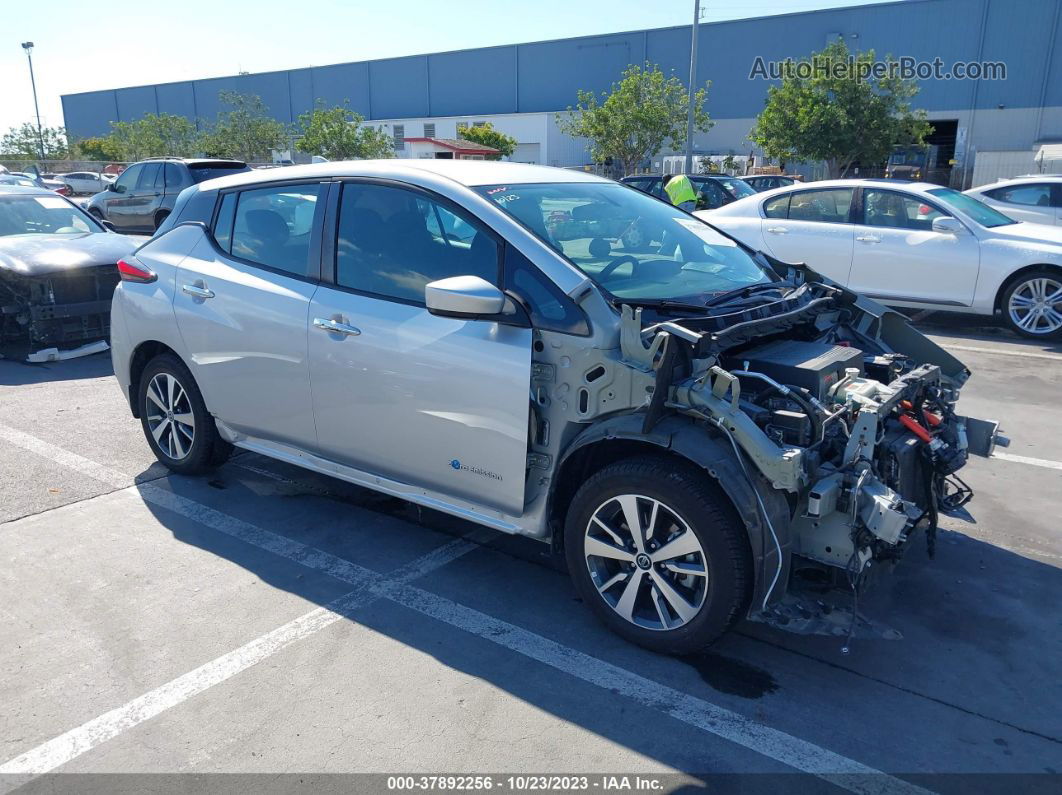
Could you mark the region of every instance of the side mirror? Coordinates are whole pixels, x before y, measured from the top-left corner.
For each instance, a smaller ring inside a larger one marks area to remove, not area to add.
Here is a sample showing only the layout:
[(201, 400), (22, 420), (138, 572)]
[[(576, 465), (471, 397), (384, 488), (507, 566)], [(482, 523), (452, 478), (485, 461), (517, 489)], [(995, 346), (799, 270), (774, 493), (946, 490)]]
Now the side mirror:
[(949, 217), (936, 217), (932, 223), (932, 231), (947, 234), (965, 234), (967, 230), (965, 226), (955, 218)]
[(115, 182), (110, 182), (106, 184), (105, 190), (111, 192), (119, 192), (118, 187)]
[(425, 299), (426, 307), (431, 314), (444, 317), (472, 319), (484, 316), (494, 316), (502, 313), (506, 303), (505, 295), (496, 287), (478, 276), (467, 275), (447, 278), (428, 283), (425, 287)]

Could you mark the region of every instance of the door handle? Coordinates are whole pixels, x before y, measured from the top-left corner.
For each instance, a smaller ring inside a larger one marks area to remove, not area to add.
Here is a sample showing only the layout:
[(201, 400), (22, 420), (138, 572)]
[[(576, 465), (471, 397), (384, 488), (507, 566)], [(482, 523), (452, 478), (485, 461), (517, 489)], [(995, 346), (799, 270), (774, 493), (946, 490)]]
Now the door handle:
[(769, 227), (766, 231), (773, 234), (786, 234), (788, 231), (788, 229), (784, 227)]
[(195, 298), (202, 299), (206, 299), (214, 297), (215, 293), (206, 287), (194, 284), (185, 284), (181, 287), (183, 292)]
[(329, 332), (342, 334), (350, 336), (356, 336), (361, 334), (360, 329), (337, 320), (324, 318), (314, 318), (313, 325), (316, 327)]
[(879, 237), (871, 235), (862, 235), (855, 238), (859, 242), (874, 244), (882, 241)]

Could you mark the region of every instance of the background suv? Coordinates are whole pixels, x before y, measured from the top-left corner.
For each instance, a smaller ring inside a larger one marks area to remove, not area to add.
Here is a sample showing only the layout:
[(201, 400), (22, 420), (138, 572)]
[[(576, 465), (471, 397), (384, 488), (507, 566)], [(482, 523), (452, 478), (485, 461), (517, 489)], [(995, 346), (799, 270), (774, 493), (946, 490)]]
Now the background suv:
[(172, 210), (177, 196), (185, 188), (208, 179), (252, 170), (243, 162), (238, 160), (158, 158), (136, 163), (130, 166), (113, 182), (89, 200), (87, 210), (98, 219), (111, 221), (116, 231), (130, 233), (153, 233)]

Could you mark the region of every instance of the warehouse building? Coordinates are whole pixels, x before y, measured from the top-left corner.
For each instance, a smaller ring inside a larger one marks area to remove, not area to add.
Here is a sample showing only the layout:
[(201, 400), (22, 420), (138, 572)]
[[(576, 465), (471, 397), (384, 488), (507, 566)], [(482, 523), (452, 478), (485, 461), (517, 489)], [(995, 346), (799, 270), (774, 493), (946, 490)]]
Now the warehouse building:
[[(929, 113), (941, 159), (964, 171), (967, 185), (996, 178), (994, 171), (1031, 172), (1039, 145), (1062, 139), (1062, 0), (906, 0), (870, 5), (705, 24), (698, 26), (698, 82), (712, 81), (706, 107), (715, 124), (709, 132), (695, 136), (695, 150), (701, 154), (748, 154), (753, 148), (746, 136), (765, 100), (769, 79), (750, 78), (757, 55), (768, 62), (800, 58), (841, 36), (852, 48), (945, 65), (992, 62), (1005, 65), (1005, 79), (925, 79), (913, 104)], [(222, 109), (217, 95), (223, 90), (259, 95), (276, 118), (289, 124), (320, 100), (330, 105), (349, 101), (351, 108), (393, 134), (398, 155), (411, 156), (411, 138), (454, 139), (462, 126), (488, 122), (520, 141), (513, 160), (560, 166), (579, 166), (590, 162), (585, 143), (559, 132), (555, 115), (575, 103), (577, 90), (606, 91), (628, 65), (648, 61), (687, 81), (691, 27), (683, 26), (457, 51), (73, 94), (62, 96), (66, 128), (75, 138), (106, 134), (112, 121), (135, 119), (147, 113), (174, 113), (201, 121), (213, 119)]]

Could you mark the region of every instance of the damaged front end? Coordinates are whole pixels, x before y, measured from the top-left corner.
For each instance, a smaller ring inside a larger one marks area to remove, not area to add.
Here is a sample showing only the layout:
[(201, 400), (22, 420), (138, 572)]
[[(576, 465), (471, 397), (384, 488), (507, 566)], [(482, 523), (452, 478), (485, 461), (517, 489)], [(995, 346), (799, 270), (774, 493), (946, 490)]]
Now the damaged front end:
[[(890, 638), (896, 634), (858, 618), (856, 598), (874, 568), (896, 562), (919, 534), (933, 555), (939, 514), (959, 510), (973, 493), (957, 474), (971, 454), (990, 456), (994, 444), (1006, 444), (995, 423), (964, 417), (955, 411), (960, 389), (970, 374), (960, 362), (909, 326), (905, 317), (824, 280), (805, 268), (786, 266), (792, 288), (781, 299), (741, 306), (728, 313), (643, 323), (643, 310), (622, 306), (621, 355), (630, 366), (655, 372), (656, 383), (641, 429), (647, 434), (668, 414), (686, 415), (732, 448), (745, 476), (758, 492), (756, 522), (768, 528), (754, 554), (762, 566), (749, 617), (794, 632), (838, 635), (860, 633)], [(850, 607), (832, 604), (821, 595), (840, 588), (851, 597)], [(784, 494), (788, 516), (766, 508)]]
[(21, 273), (0, 269), (0, 353), (10, 358), (21, 358), (34, 351), (49, 347), (63, 348), (109, 338), (110, 302), (119, 277), (114, 263), (104, 265), (43, 273)]

